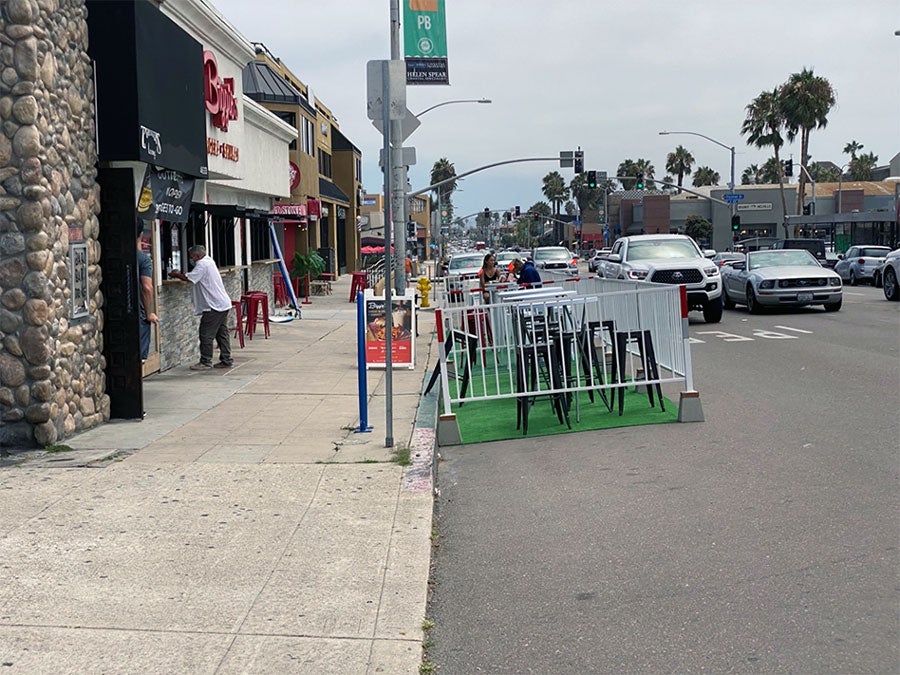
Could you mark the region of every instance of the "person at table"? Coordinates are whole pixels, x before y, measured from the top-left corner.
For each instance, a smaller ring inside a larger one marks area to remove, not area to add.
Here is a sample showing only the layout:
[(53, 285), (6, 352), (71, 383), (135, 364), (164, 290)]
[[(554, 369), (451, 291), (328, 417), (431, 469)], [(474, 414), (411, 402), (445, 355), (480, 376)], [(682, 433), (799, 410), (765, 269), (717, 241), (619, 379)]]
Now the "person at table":
[(478, 273), (479, 282), (483, 290), (483, 297), (485, 302), (489, 301), (490, 295), (486, 288), (487, 284), (500, 281), (501, 277), (501, 271), (496, 265), (496, 259), (493, 253), (487, 253), (484, 258), (482, 266)]
[(523, 267), (523, 261), (519, 258), (515, 258), (509, 263), (507, 272), (502, 280), (511, 283), (516, 283)]
[(521, 271), (518, 277), (518, 282), (521, 286), (526, 284), (532, 287), (540, 287), (542, 281), (540, 275), (531, 258), (527, 258), (524, 263)]

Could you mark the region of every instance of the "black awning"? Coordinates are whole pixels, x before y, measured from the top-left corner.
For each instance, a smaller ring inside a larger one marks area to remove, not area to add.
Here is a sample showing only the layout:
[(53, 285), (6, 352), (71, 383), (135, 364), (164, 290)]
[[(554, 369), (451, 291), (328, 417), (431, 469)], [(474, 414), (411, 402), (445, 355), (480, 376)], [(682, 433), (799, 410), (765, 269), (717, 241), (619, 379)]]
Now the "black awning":
[(279, 103), (294, 104), (302, 107), (315, 116), (315, 110), (309, 103), (301, 92), (281, 76), (266, 63), (257, 61), (253, 61), (242, 70), (242, 77), (243, 93), (252, 99), (260, 103)]
[(211, 215), (222, 217), (229, 217), (236, 218), (245, 216), (246, 208), (241, 206), (225, 204), (205, 204), (193, 203), (191, 209), (201, 210)]
[(340, 188), (330, 181), (320, 177), (319, 180), (319, 189), (320, 197), (331, 201), (340, 202), (348, 206), (350, 205), (350, 199)]

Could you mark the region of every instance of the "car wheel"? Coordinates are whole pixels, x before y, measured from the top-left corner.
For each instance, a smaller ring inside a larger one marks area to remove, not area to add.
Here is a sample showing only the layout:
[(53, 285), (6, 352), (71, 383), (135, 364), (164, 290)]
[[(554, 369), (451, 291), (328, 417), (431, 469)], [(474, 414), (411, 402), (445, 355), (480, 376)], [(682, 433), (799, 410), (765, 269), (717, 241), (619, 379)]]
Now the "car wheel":
[(721, 321), (723, 309), (723, 302), (721, 296), (720, 297), (712, 300), (708, 300), (704, 305), (703, 310), (704, 319), (706, 323), (718, 323)]
[(880, 272), (876, 271), (873, 275), (873, 286), (876, 288), (880, 288), (882, 285), (882, 280)]
[(826, 312), (835, 312), (840, 310), (842, 305), (842, 300), (838, 300), (837, 302), (831, 303), (825, 303), (824, 308)]
[(755, 294), (752, 285), (748, 284), (746, 290), (746, 302), (749, 314), (758, 314), (761, 312), (761, 308)]
[(849, 284), (852, 286), (857, 286), (858, 282), (854, 272), (851, 269), (849, 276)]
[(884, 271), (883, 278), (883, 291), (885, 298), (892, 301), (896, 301), (900, 300), (900, 286), (895, 271), (891, 268), (889, 268)]
[(735, 303), (730, 297), (725, 289), (723, 287), (723, 292), (722, 296), (724, 309), (730, 310), (735, 308)]

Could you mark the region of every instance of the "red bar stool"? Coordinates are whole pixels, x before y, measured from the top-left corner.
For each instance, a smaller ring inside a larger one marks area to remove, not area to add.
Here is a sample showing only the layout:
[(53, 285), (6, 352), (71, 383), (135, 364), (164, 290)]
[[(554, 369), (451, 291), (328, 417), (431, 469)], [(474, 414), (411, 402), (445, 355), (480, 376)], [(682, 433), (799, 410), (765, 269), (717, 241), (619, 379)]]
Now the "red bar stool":
[(241, 301), (247, 303), (247, 310), (246, 331), (248, 338), (252, 340), (257, 324), (262, 322), (264, 329), (264, 335), (267, 339), (270, 335), (269, 317), (268, 306), (268, 294), (261, 291), (250, 291), (241, 296)]
[(245, 348), (243, 313), (242, 309), (243, 303), (239, 300), (235, 301), (232, 301), (232, 306), (235, 312), (236, 321), (234, 330), (235, 336), (238, 340), (241, 348)]
[(364, 290), (367, 286), (367, 272), (363, 271), (351, 273), (352, 278), (349, 301), (352, 303), (356, 302), (357, 293)]
[(285, 306), (289, 304), (287, 288), (283, 278), (281, 275), (273, 275), (274, 303), (276, 307), (281, 306)]

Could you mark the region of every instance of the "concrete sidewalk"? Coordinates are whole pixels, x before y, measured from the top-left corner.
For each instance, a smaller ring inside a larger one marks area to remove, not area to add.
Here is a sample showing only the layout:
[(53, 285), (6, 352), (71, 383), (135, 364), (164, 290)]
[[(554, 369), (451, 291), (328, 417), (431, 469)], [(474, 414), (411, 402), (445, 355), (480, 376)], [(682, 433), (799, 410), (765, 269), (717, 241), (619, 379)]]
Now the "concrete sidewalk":
[(418, 673), (430, 560), (435, 400), (420, 397), (424, 377), (434, 367), (433, 312), (417, 311), (416, 369), (393, 372), (393, 434), (396, 449), (411, 449), (413, 465), (401, 467), (385, 444), (385, 371), (368, 371), (370, 433), (358, 433), (356, 310), (348, 301), (350, 275), (334, 283), (333, 296), (313, 297), (300, 320), (272, 326), (269, 340), (259, 334), (242, 350), (234, 343), (235, 369), (194, 372), (183, 366), (145, 379), (145, 420), (112, 422), (64, 441), (72, 452), (31, 452), (0, 468), (0, 508), (4, 514), (0, 552), (0, 661), (13, 672), (260, 673)]

